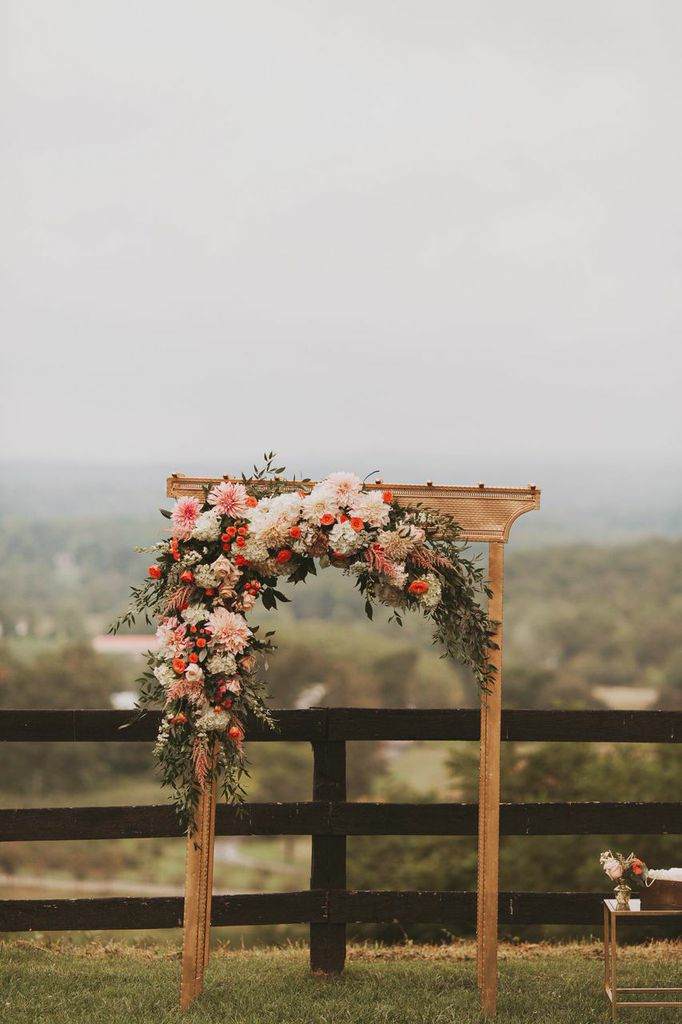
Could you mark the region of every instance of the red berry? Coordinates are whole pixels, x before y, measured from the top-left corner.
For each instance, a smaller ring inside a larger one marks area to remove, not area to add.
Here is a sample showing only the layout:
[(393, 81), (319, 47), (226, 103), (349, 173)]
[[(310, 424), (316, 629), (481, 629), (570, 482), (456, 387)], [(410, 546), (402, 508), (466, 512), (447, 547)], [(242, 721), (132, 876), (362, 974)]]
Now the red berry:
[(243, 525), (237, 529), (237, 534), (240, 536), (244, 537), (248, 535), (249, 530), (248, 526)]
[(246, 542), (245, 538), (242, 536), (238, 536), (235, 541), (236, 545), (241, 548), (245, 546)]
[(242, 555), (237, 555), (235, 559), (235, 563), (238, 567), (242, 567), (248, 564), (248, 560)]

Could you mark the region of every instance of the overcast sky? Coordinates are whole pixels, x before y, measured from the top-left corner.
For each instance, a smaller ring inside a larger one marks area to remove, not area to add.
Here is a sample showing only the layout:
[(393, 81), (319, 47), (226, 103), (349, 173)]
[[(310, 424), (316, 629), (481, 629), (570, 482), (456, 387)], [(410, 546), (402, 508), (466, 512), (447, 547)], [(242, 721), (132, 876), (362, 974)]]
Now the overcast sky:
[(529, 473), (508, 482), (525, 483), (546, 460), (672, 462), (680, 453), (682, 194), (682, 4), (675, 2), (387, 0), (202, 2), (6, 0), (3, 155), (3, 441), (9, 458), (170, 462), (172, 468), (238, 469), (267, 447), (278, 447), (296, 467), (396, 469), (422, 459), (426, 475), (446, 458), (483, 468), (506, 456)]

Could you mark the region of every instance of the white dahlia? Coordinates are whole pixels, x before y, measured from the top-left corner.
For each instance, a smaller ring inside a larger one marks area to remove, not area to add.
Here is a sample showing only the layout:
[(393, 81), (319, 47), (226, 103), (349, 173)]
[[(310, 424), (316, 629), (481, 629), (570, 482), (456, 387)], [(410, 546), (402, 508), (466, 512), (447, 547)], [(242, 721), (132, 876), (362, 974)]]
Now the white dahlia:
[(363, 492), (354, 499), (350, 512), (351, 518), (358, 518), (371, 527), (382, 527), (386, 525), (389, 519), (390, 511), (390, 506), (383, 501), (381, 492), (373, 491), (368, 493)]
[(331, 515), (335, 520), (338, 516), (340, 511), (338, 501), (333, 491), (318, 484), (302, 501), (301, 514), (302, 518), (315, 525), (319, 525), (323, 517)]
[(353, 503), (355, 499), (362, 491), (362, 482), (356, 474), (345, 472), (335, 472), (326, 477), (318, 486), (325, 491), (330, 491), (339, 505), (345, 507)]

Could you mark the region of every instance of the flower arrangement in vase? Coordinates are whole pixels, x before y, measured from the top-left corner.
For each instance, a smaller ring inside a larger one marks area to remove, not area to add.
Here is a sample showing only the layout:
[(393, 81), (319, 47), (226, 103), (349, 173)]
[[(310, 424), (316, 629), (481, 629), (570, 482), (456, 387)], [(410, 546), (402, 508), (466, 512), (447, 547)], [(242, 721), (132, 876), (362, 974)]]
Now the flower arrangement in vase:
[(615, 889), (617, 910), (628, 910), (630, 897), (633, 885), (638, 886), (644, 886), (648, 870), (646, 864), (632, 853), (626, 855), (608, 850), (600, 854), (600, 862), (607, 876), (616, 883)]

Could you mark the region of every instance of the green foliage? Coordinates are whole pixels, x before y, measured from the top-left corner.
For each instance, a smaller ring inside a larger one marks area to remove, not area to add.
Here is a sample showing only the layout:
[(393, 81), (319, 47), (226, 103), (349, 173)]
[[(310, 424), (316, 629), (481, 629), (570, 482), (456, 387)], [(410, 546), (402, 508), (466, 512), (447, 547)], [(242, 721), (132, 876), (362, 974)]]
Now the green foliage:
[[(67, 944), (57, 948), (14, 942), (0, 947), (0, 977), (7, 1020), (23, 1024), (109, 1024), (125, 1020), (129, 1024), (219, 1024), (352, 1024), (408, 1022), (412, 1024), (479, 1024), (481, 1017), (475, 978), (475, 956), (472, 946), (454, 947), (444, 955), (430, 947), (410, 947), (393, 952), (374, 947), (351, 951), (344, 976), (333, 980), (309, 973), (306, 948), (289, 946), (285, 949), (214, 953), (208, 967), (203, 995), (184, 1013), (178, 1007), (178, 954), (154, 946), (132, 952), (117, 944), (72, 950)], [(601, 1024), (607, 1010), (602, 988), (603, 968), (596, 944), (583, 947), (576, 944), (558, 949), (502, 948), (498, 1022), (505, 1024)], [(662, 944), (628, 957), (621, 969), (633, 985), (669, 985), (679, 962), (679, 946)], [(637, 1024), (658, 1024), (664, 1019), (660, 1009), (638, 1009)]]

